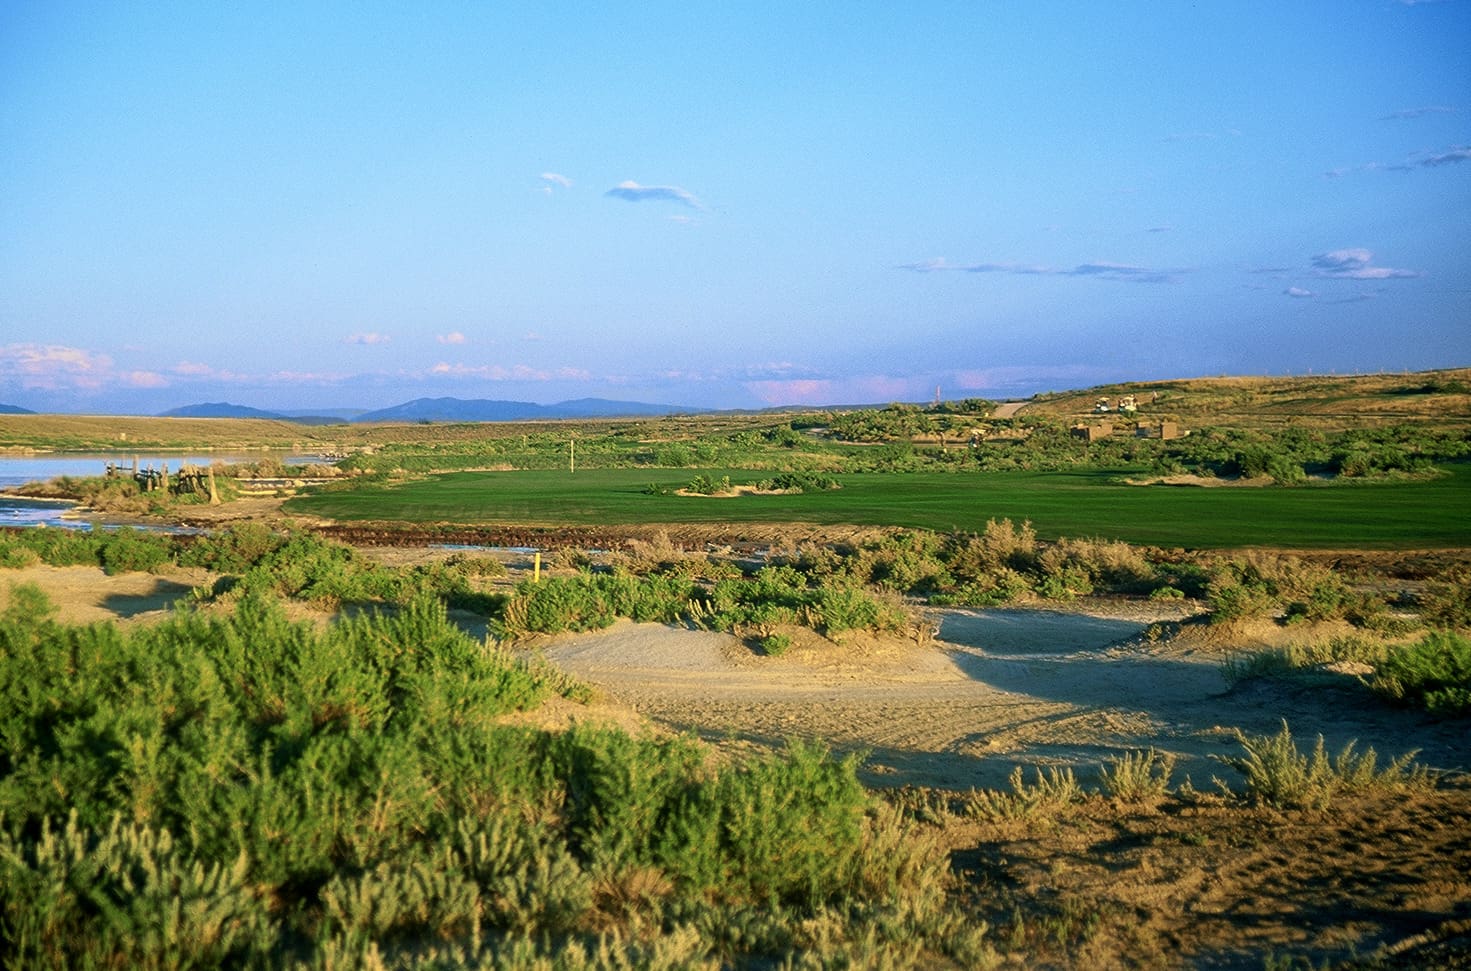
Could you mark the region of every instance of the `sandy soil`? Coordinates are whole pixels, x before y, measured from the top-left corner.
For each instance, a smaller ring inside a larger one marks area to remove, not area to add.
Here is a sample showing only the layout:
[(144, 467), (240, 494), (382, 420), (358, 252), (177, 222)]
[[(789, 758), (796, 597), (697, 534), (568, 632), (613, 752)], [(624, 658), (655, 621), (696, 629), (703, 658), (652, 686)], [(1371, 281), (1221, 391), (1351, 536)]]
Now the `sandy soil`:
[(10, 589), (22, 583), (38, 585), (57, 609), (55, 620), (71, 624), (84, 624), (109, 620), (123, 623), (142, 622), (165, 617), (178, 601), (190, 599), (193, 586), (209, 583), (211, 579), (205, 571), (172, 569), (167, 574), (127, 573), (109, 576), (99, 568), (83, 566), (60, 567), (36, 565), (20, 570), (0, 570), (0, 604), (8, 602)]
[(720, 747), (735, 751), (779, 746), (789, 737), (823, 738), (840, 751), (867, 751), (866, 782), (889, 786), (912, 785), (950, 789), (1003, 788), (1014, 765), (1068, 765), (1089, 779), (1105, 758), (1152, 746), (1178, 755), (1177, 775), (1205, 788), (1212, 774), (1229, 774), (1209, 756), (1240, 753), (1230, 729), (1271, 734), (1287, 716), (1296, 735), (1309, 741), (1321, 732), (1334, 752), (1353, 739), (1387, 757), (1417, 747), (1425, 764), (1463, 772), (1471, 767), (1463, 729), (1364, 700), (1352, 674), (1327, 675), (1310, 690), (1251, 683), (1230, 690), (1221, 672), (1227, 649), (1212, 643), (1212, 635), (1174, 624), (1175, 636), (1152, 640), (1147, 635), (1152, 621), (1178, 622), (1177, 614), (1115, 606), (1076, 613), (1045, 609), (951, 610), (934, 613), (939, 637), (929, 644), (856, 638), (839, 645), (814, 636), (779, 657), (765, 657), (729, 635), (623, 622), (604, 632), (551, 639), (536, 645), (546, 658), (670, 729), (694, 732)]
[[(1250, 681), (1231, 689), (1222, 676), (1222, 662), (1231, 651), (1266, 644), (1270, 631), (1240, 631), (1230, 640), (1181, 618), (1188, 609), (1114, 602), (1065, 611), (1039, 608), (934, 611), (929, 615), (936, 637), (928, 642), (850, 635), (837, 644), (811, 632), (793, 631), (794, 647), (780, 657), (767, 657), (730, 635), (625, 620), (602, 632), (533, 640), (522, 646), (597, 687), (605, 714), (622, 707), (673, 731), (692, 732), (731, 753), (782, 746), (788, 738), (821, 738), (840, 751), (866, 751), (865, 781), (882, 786), (920, 786), (959, 790), (1003, 787), (1014, 765), (1070, 766), (1089, 778), (1105, 758), (1151, 746), (1178, 755), (1177, 777), (1203, 787), (1223, 768), (1210, 756), (1238, 753), (1231, 729), (1272, 734), (1286, 717), (1300, 740), (1322, 733), (1334, 751), (1353, 740), (1388, 757), (1419, 748), (1421, 763), (1461, 773), (1471, 769), (1464, 726), (1385, 707), (1366, 698), (1353, 671), (1324, 672), (1309, 685)], [(77, 623), (114, 619), (132, 624), (159, 618), (212, 578), (197, 569), (109, 576), (97, 568), (36, 566), (0, 573), (0, 594), (16, 583), (37, 583), (58, 608), (58, 620)], [(378, 554), (400, 564), (448, 554), (444, 551), (402, 550)], [(486, 634), (483, 617), (456, 614), (455, 619), (477, 638)]]
[[(1254, 681), (1231, 690), (1221, 675), (1221, 660), (1234, 645), (1272, 639), (1271, 630), (1240, 631), (1228, 645), (1207, 630), (1143, 608), (1114, 605), (1079, 612), (1033, 609), (939, 612), (937, 640), (927, 644), (856, 639), (838, 646), (815, 636), (777, 658), (761, 656), (731, 636), (626, 622), (600, 633), (550, 639), (536, 646), (548, 660), (597, 685), (606, 696), (673, 730), (695, 732), (729, 755), (772, 748), (792, 737), (824, 738), (839, 751), (865, 751), (864, 780), (912, 803), (947, 807), (935, 816), (976, 915), (1023, 943), (1041, 967), (1208, 967), (1212, 968), (1315, 967), (1372, 955), (1377, 967), (1471, 967), (1471, 790), (1464, 775), (1471, 757), (1465, 726), (1392, 710), (1368, 698), (1351, 676), (1326, 673), (1309, 687)], [(1419, 748), (1419, 762), (1448, 772), (1446, 787), (1430, 793), (1381, 792), (1342, 800), (1327, 812), (1281, 812), (1220, 799), (1212, 778), (1242, 781), (1211, 755), (1242, 754), (1231, 730), (1274, 735), (1285, 717), (1302, 746), (1322, 732), (1334, 753), (1353, 739), (1387, 757)], [(1150, 747), (1177, 754), (1176, 787), (1188, 776), (1204, 795), (1133, 806), (1096, 798), (1055, 817), (984, 822), (965, 817), (963, 792), (973, 787), (1005, 789), (1012, 766), (1070, 766), (1085, 787), (1097, 787), (1096, 769), (1108, 757)], [(1147, 636), (1155, 621), (1163, 621), (1166, 637)]]

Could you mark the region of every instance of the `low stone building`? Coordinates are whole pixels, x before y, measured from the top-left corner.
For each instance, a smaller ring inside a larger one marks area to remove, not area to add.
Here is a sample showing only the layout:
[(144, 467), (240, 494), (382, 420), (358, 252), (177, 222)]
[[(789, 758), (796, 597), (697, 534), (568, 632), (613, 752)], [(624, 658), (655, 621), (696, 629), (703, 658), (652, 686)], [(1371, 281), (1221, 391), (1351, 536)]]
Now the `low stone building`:
[(1188, 433), (1180, 427), (1178, 423), (1170, 421), (1162, 421), (1154, 423), (1139, 423), (1135, 428), (1135, 437), (1166, 440), (1173, 440), (1185, 437)]
[(1070, 430), (1072, 437), (1088, 442), (1096, 441), (1111, 436), (1114, 430), (1112, 423), (1102, 423), (1098, 424), (1080, 424), (1072, 426)]

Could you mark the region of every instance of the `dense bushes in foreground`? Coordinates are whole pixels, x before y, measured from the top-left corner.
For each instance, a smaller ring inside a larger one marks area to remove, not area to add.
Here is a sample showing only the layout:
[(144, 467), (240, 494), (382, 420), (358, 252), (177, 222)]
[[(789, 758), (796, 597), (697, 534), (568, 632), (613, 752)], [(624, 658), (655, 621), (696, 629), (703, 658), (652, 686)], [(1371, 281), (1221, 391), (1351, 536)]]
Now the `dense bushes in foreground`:
[(966, 965), (980, 955), (982, 928), (967, 930), (944, 904), (945, 860), (934, 843), (874, 804), (855, 779), (855, 764), (804, 746), (736, 767), (707, 766), (695, 745), (580, 727), (558, 735), (498, 724), (499, 714), (534, 705), (554, 689), (549, 674), (464, 637), (433, 601), (420, 599), (398, 612), (342, 621), (324, 630), (289, 622), (270, 600), (249, 594), (227, 615), (181, 613), (151, 628), (54, 624), (40, 591), (21, 586), (0, 613), (0, 963), (13, 967), (361, 966), (381, 959), (397, 966), (714, 967), (726, 961), (765, 963), (806, 947), (870, 957), (944, 952)]

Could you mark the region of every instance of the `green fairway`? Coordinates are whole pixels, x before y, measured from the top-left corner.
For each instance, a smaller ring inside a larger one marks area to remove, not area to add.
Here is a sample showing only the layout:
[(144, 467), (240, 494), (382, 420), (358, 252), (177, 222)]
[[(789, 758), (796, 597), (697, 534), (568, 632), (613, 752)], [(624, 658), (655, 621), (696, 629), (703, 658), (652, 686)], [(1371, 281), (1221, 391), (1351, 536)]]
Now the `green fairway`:
[[(748, 495), (724, 498), (646, 494), (651, 482), (678, 488), (693, 477), (689, 470), (615, 470), (452, 473), (404, 483), (300, 497), (287, 503), (288, 511), (339, 519), (432, 523), (529, 525), (780, 522), (902, 526), (939, 530), (980, 531), (988, 519), (1030, 520), (1041, 538), (1107, 536), (1138, 544), (1193, 548), (1268, 546), (1288, 548), (1447, 548), (1471, 546), (1471, 469), (1456, 465), (1451, 474), (1428, 480), (1364, 482), (1284, 488), (1135, 487), (1115, 484), (1116, 473), (856, 474), (839, 476), (841, 490), (794, 495)], [(763, 473), (716, 469), (736, 483), (758, 481)]]

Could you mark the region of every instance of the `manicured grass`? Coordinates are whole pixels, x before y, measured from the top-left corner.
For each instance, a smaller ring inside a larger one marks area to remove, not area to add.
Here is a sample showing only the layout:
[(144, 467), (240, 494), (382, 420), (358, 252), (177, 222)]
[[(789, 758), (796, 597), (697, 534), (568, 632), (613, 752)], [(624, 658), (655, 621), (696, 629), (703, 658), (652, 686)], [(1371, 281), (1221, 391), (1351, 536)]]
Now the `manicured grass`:
[[(1166, 547), (1223, 548), (1263, 545), (1291, 548), (1451, 548), (1471, 545), (1471, 468), (1456, 465), (1450, 474), (1432, 480), (1363, 482), (1283, 488), (1134, 487), (1115, 484), (1116, 473), (860, 474), (838, 476), (842, 490), (794, 495), (750, 495), (726, 498), (648, 495), (644, 490), (652, 482), (680, 488), (695, 474), (689, 470), (615, 470), (454, 473), (393, 485), (377, 485), (298, 498), (288, 502), (287, 510), (342, 520), (477, 524), (617, 524), (734, 522), (890, 525), (941, 530), (980, 531), (988, 519), (1030, 520), (1042, 538), (1097, 536)], [(730, 476), (733, 482), (755, 482), (769, 473), (709, 469), (711, 477)]]

